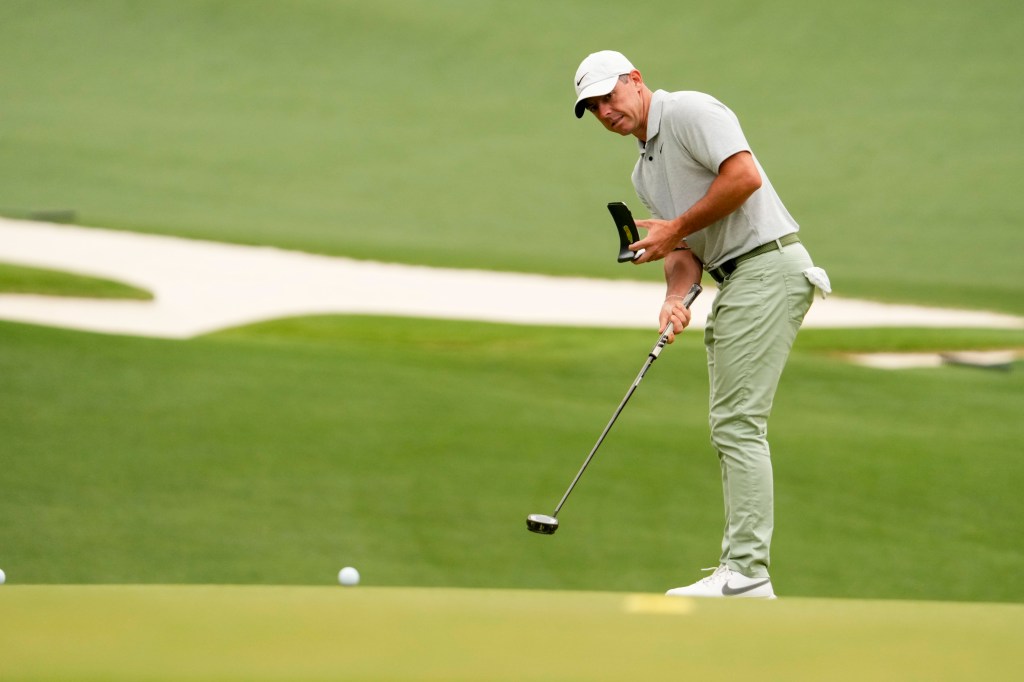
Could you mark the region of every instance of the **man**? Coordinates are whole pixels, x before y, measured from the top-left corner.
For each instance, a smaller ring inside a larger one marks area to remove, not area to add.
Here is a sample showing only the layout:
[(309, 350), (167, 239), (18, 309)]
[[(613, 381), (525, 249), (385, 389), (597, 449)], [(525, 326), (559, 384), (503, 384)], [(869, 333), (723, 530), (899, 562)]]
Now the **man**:
[(710, 431), (720, 460), (726, 521), (719, 566), (711, 575), (691, 585), (669, 590), (668, 595), (720, 597), (727, 596), (775, 598), (769, 571), (773, 516), (773, 479), (766, 424), (781, 374), (798, 330), (812, 301), (815, 284), (828, 294), (827, 276), (814, 266), (797, 236), (799, 227), (783, 205), (748, 144), (734, 113), (706, 93), (650, 91), (639, 71), (619, 52), (601, 51), (584, 58), (575, 75), (577, 119), (589, 110), (608, 131), (638, 138), (639, 158), (631, 176), (637, 194), (654, 218), (635, 222), (648, 234), (629, 248), (640, 253), (633, 263), (642, 264), (663, 259), (668, 292), (659, 314), (660, 332), (670, 328), (670, 342), (690, 321), (690, 312), (682, 306), (683, 296), (706, 269), (720, 286), (704, 331), (710, 384)]

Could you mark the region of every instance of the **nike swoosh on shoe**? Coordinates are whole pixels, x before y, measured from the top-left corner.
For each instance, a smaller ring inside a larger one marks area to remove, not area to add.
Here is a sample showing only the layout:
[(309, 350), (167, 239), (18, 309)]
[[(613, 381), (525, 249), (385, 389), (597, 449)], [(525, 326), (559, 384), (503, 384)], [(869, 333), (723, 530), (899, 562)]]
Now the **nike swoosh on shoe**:
[(770, 583), (770, 579), (766, 579), (764, 580), (744, 587), (732, 588), (727, 582), (722, 588), (722, 592), (723, 596), (734, 596), (748, 592)]

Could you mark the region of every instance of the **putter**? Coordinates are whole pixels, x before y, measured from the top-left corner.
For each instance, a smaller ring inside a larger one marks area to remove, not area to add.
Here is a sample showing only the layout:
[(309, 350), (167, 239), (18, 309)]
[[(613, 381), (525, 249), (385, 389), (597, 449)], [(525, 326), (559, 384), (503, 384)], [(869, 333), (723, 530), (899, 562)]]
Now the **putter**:
[[(526, 524), (529, 531), (540, 534), (551, 535), (558, 529), (559, 523), (557, 518), (558, 514), (618, 417), (644, 377), (648, 369), (659, 356), (668, 340), (670, 328), (666, 328), (649, 354), (645, 363), (587, 457), (555, 509), (552, 515), (538, 514), (531, 514), (527, 516)], [(702, 289), (699, 284), (694, 284), (684, 299), (683, 304), (688, 309)]]

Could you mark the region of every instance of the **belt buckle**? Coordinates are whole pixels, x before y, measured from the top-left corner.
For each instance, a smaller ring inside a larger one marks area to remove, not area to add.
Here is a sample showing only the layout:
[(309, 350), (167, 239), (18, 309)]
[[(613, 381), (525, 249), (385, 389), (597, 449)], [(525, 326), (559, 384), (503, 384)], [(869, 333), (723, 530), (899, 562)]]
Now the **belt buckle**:
[(723, 266), (720, 266), (715, 268), (708, 271), (711, 276), (718, 284), (722, 284), (728, 276), (728, 274)]

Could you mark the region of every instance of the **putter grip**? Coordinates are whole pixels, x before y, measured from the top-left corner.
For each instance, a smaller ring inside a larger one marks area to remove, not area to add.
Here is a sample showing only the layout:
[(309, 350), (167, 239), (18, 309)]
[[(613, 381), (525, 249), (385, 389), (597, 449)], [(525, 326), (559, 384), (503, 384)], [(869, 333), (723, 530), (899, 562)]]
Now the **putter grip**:
[(688, 309), (689, 309), (692, 303), (702, 291), (702, 288), (700, 284), (693, 284), (683, 300), (683, 306)]

